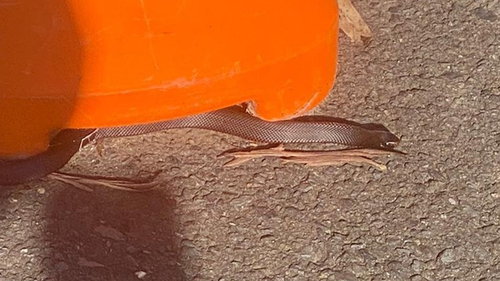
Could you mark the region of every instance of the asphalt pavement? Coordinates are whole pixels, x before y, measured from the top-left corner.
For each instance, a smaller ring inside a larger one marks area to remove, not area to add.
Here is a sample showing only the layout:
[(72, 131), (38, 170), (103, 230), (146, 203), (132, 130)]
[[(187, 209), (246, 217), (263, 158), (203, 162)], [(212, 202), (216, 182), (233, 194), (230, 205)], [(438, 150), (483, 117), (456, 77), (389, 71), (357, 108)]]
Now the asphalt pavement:
[(156, 190), (144, 193), (132, 193), (96, 187), (94, 192), (86, 192), (52, 180), (44, 180), (0, 190), (0, 280), (372, 280), (500, 280), (500, 2), (496, 0), (415, 1), (407, 0), (383, 1), (353, 1), (375, 36), (367, 46), (353, 44), (343, 33), (340, 38), (339, 71), (335, 87), (329, 98), (313, 112), (364, 122), (380, 122), (404, 138), (399, 148), (408, 155), (379, 158), (389, 167), (385, 174), (369, 166), (309, 167), (298, 164), (285, 164), (275, 159), (255, 160), (236, 167), (223, 167), (228, 158), (217, 157), (223, 151), (248, 145), (246, 141), (217, 133), (195, 130), (177, 130), (105, 142), (101, 157), (94, 146), (89, 146), (79, 153), (64, 170), (69, 172), (143, 179), (158, 172), (159, 185)]

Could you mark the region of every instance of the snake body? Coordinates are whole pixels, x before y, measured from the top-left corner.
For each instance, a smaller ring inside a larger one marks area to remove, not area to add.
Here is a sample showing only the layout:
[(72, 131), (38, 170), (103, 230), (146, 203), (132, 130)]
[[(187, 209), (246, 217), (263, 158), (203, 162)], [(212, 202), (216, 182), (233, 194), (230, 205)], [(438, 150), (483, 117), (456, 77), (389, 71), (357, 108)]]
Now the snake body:
[(13, 160), (0, 160), (0, 185), (12, 185), (19, 184), (35, 180), (43, 177), (63, 167), (80, 148), (80, 144), (82, 139), (95, 130), (82, 129), (82, 130), (67, 129), (60, 132), (53, 138), (48, 149), (41, 153), (25, 159)]
[(66, 129), (61, 131), (52, 141), (47, 151), (29, 158), (20, 160), (0, 160), (0, 185), (12, 185), (26, 182), (43, 177), (63, 167), (80, 148), (84, 140), (96, 140), (111, 137), (123, 137), (144, 134), (157, 131), (181, 128), (194, 128), (212, 130), (236, 136), (253, 141), (265, 143), (331, 143), (355, 147), (391, 149), (399, 143), (399, 138), (383, 127), (371, 128), (365, 125), (328, 118), (315, 118), (306, 120), (302, 118), (282, 121), (269, 122), (250, 115), (234, 107), (228, 108), (177, 119), (145, 124), (95, 129)]

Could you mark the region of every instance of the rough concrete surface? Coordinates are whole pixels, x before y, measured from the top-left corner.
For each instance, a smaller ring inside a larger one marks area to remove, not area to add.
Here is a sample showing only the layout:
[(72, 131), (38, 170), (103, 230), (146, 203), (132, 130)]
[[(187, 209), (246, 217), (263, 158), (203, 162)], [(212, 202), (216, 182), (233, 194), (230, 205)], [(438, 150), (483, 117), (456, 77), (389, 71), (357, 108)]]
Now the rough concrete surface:
[(216, 156), (223, 151), (248, 145), (246, 141), (220, 134), (193, 130), (180, 130), (106, 142), (102, 157), (98, 156), (95, 147), (88, 146), (71, 161), (64, 171), (108, 176), (147, 177), (159, 171), (160, 188), (149, 193), (130, 193), (101, 188), (89, 193), (49, 179), (0, 191), (0, 280), (403, 280), (500, 280), (500, 2), (496, 0), (415, 1), (407, 0), (353, 1), (373, 30), (374, 38), (367, 47), (352, 44), (343, 34), (340, 39), (339, 73), (333, 94), (315, 112), (366, 122), (380, 122), (404, 137), (401, 147), (409, 155), (385, 158), (389, 169), (385, 174), (369, 167), (344, 166), (311, 168), (296, 164), (285, 164), (273, 159), (258, 160), (233, 168), (222, 167), (228, 159)]

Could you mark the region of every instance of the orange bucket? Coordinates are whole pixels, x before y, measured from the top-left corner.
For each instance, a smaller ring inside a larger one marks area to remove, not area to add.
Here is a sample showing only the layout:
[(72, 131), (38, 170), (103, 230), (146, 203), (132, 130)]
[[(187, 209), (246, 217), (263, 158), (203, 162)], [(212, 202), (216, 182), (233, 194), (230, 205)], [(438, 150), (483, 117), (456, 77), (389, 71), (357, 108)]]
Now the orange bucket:
[(286, 119), (301, 114), (314, 107), (326, 97), (333, 85), (336, 68), (338, 25), (337, 1), (325, 0), (310, 2), (301, 0), (271, 1), (137, 0), (108, 1), (90, 0), (1, 0), (0, 8), (0, 158), (21, 158), (44, 151), (53, 135), (63, 128), (91, 128), (155, 122), (218, 109), (249, 101), (254, 114), (266, 120)]

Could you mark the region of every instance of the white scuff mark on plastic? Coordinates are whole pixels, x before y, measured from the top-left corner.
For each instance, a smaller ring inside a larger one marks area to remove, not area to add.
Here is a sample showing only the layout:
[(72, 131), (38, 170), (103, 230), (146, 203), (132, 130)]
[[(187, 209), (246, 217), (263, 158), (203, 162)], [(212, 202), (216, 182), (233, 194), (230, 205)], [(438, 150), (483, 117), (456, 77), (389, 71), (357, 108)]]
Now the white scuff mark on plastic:
[(80, 43), (82, 47), (83, 46), (87, 46), (101, 41), (101, 40), (106, 37), (101, 36), (102, 34), (107, 33), (111, 33), (112, 30), (115, 29), (121, 25), (118, 24), (113, 24), (100, 29), (93, 34), (86, 37), (82, 38)]
[(139, 0), (143, 13), (144, 18), (146, 26), (147, 32), (146, 36), (149, 42), (149, 45), (150, 51), (155, 68), (158, 70), (160, 69), (154, 52), (154, 48), (152, 40), (153, 36), (153, 35), (150, 28), (150, 20), (147, 15), (147, 13), (145, 7), (144, 0)]
[(194, 85), (202, 84), (211, 82), (221, 79), (217, 77), (209, 78), (196, 79), (196, 78), (189, 79), (184, 77), (181, 77), (161, 84), (148, 87), (128, 89), (126, 90), (107, 91), (101, 92), (89, 92), (81, 94), (86, 97), (93, 96), (103, 96), (124, 94), (135, 93), (135, 92), (157, 90), (162, 91), (166, 91), (170, 89), (177, 88), (187, 88)]
[(143, 79), (143, 82), (149, 82), (153, 81), (154, 77), (155, 76), (148, 76), (150, 77), (145, 77), (147, 78)]
[[(91, 123), (93, 123), (93, 118), (86, 113), (79, 105), (78, 103), (78, 99), (74, 100), (69, 99), (67, 96), (63, 95), (60, 98), (64, 100), (64, 101), (68, 106), (72, 108), (73, 114), (75, 113), (73, 112), (79, 112), (84, 117)], [(80, 149), (81, 151), (81, 148)]]
[(103, 28), (102, 28), (96, 32), (95, 31), (94, 36), (99, 36), (99, 35), (108, 31), (119, 26), (118, 24), (115, 24), (107, 26)]
[(195, 85), (206, 84), (217, 81), (230, 77), (230, 74), (226, 74), (218, 76), (212, 77), (201, 78), (197, 78), (197, 73), (191, 78), (182, 77), (171, 80), (167, 82), (164, 81), (162, 84), (141, 88), (137, 88), (125, 90), (110, 91), (102, 92), (90, 92), (81, 94), (84, 96), (102, 96), (120, 94), (127, 94), (142, 91), (149, 91), (153, 90), (166, 91), (170, 89), (179, 88), (187, 88)]
[(317, 102), (317, 97), (322, 93), (318, 92), (315, 92), (311, 98), (301, 107), (293, 114), (292, 118), (295, 117), (301, 116), (303, 115), (312, 109), (312, 104), (313, 102)]
[(237, 61), (233, 64), (233, 68), (229, 71), (228, 76), (231, 77), (235, 76), (241, 72), (241, 70), (240, 61)]

